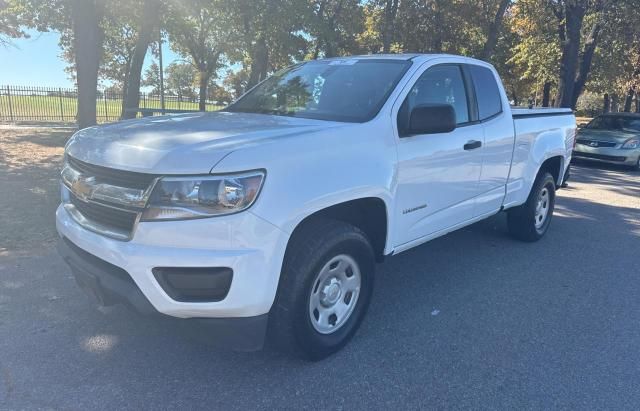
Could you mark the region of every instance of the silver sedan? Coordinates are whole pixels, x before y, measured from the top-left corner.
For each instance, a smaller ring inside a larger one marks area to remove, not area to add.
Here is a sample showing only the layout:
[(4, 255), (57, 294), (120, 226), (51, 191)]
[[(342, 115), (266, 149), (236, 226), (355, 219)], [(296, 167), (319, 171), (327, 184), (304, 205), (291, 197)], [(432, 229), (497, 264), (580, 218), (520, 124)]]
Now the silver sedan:
[(578, 158), (624, 165), (640, 170), (640, 114), (632, 113), (608, 113), (595, 118), (583, 128), (579, 129), (575, 147), (573, 153), (574, 158)]

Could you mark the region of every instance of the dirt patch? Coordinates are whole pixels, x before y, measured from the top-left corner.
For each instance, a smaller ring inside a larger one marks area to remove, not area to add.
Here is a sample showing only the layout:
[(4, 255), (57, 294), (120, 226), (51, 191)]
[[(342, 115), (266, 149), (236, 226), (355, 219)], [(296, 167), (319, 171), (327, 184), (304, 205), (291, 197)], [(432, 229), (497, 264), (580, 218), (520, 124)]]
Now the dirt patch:
[(54, 213), (59, 201), (59, 173), (62, 162), (65, 143), (74, 131), (70, 129), (49, 128), (1, 127), (0, 132), (0, 256), (35, 254), (47, 252), (55, 245), (56, 234)]

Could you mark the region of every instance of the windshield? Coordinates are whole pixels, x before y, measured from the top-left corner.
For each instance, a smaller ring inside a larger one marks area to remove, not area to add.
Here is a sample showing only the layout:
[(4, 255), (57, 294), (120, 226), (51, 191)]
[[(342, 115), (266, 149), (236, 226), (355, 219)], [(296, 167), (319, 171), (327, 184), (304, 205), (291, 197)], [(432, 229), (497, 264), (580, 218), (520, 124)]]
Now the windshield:
[(612, 130), (632, 132), (640, 132), (640, 117), (636, 118), (617, 116), (601, 116), (592, 120), (586, 127), (587, 129), (600, 130)]
[(382, 59), (347, 59), (338, 60), (312, 61), (290, 67), (275, 74), (260, 84), (227, 108), (225, 111), (258, 113), (336, 121), (353, 122), (366, 122), (376, 115), (397, 83), (410, 65), (411, 61)]

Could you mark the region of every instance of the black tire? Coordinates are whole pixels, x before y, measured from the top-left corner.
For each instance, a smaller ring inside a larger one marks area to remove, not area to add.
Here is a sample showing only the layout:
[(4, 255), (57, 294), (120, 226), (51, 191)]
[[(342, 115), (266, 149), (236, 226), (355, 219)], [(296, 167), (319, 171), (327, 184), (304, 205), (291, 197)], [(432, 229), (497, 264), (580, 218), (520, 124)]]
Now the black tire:
[[(305, 359), (315, 361), (323, 359), (341, 349), (353, 336), (359, 327), (367, 311), (373, 290), (375, 265), (374, 253), (368, 238), (359, 228), (343, 222), (327, 219), (319, 219), (308, 222), (295, 232), (289, 243), (284, 261), (276, 300), (270, 314), (269, 333), (269, 342), (281, 351), (292, 352)], [(335, 257), (346, 254), (357, 263), (360, 273), (360, 290), (353, 309), (341, 326), (329, 334), (323, 334), (317, 331), (311, 321), (309, 307), (313, 286), (317, 291), (317, 284), (313, 284), (323, 267)]]
[[(550, 173), (543, 171), (537, 176), (526, 202), (522, 205), (508, 210), (508, 226), (510, 234), (517, 239), (526, 242), (533, 242), (537, 241), (544, 236), (550, 224), (554, 210), (556, 186), (554, 178)], [(546, 188), (548, 195), (548, 210), (544, 220), (538, 227), (536, 224), (536, 210), (540, 194)]]

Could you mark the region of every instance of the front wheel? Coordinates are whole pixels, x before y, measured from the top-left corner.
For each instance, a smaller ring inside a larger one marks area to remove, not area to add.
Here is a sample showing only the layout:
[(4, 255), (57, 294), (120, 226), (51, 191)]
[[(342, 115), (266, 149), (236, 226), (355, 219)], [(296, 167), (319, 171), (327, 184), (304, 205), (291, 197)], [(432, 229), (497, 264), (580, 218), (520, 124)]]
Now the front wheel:
[(547, 172), (543, 172), (538, 175), (526, 202), (522, 205), (508, 210), (508, 227), (511, 235), (520, 240), (528, 242), (533, 242), (538, 240), (544, 236), (550, 224), (554, 209), (556, 188), (553, 176)]
[(280, 349), (296, 353), (307, 360), (320, 360), (342, 348), (355, 334), (367, 311), (373, 288), (375, 263), (373, 250), (367, 237), (360, 229), (347, 223), (326, 219), (319, 219), (306, 223), (292, 238), (286, 254), (275, 304), (271, 312), (269, 331), (270, 340)]

